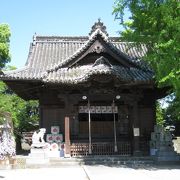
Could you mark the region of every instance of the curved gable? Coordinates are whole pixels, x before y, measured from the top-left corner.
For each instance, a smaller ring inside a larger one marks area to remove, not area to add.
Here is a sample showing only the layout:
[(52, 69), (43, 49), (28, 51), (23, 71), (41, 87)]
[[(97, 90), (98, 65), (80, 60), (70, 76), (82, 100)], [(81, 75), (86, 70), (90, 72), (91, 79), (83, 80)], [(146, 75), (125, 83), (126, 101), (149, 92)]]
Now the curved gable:
[[(87, 56), (93, 54), (99, 56), (103, 55), (107, 56), (111, 56), (111, 60), (112, 59), (116, 61), (116, 64), (122, 65), (124, 67), (137, 67), (138, 65), (132, 61), (130, 57), (121, 51), (109, 41), (109, 38), (106, 33), (102, 32), (101, 29), (96, 29), (90, 36), (87, 42), (81, 47), (73, 54), (65, 60), (52, 68), (48, 69), (48, 71), (56, 71), (57, 69), (66, 67), (70, 68), (78, 64), (80, 65), (81, 63), (81, 61), (87, 61)], [(87, 64), (90, 62), (84, 62), (81, 64)]]

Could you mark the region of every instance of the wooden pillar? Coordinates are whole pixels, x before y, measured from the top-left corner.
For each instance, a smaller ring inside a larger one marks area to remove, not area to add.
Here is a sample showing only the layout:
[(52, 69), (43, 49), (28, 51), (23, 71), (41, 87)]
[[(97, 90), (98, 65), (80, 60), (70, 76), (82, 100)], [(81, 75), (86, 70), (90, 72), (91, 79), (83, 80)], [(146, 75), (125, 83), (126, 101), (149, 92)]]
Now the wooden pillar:
[(138, 107), (138, 103), (136, 100), (133, 104), (133, 155), (138, 156), (136, 155), (141, 155), (140, 148), (140, 128), (139, 115), (138, 111), (139, 111)]
[(65, 157), (70, 157), (70, 126), (69, 117), (65, 117)]
[(91, 140), (91, 115), (90, 106), (90, 102), (88, 99), (88, 120), (89, 134), (89, 154), (92, 154), (91, 143), (92, 145)]
[(114, 99), (112, 104), (113, 116), (113, 120), (114, 134), (114, 152), (118, 152), (117, 144), (117, 140), (116, 129), (116, 124), (115, 111), (115, 104)]

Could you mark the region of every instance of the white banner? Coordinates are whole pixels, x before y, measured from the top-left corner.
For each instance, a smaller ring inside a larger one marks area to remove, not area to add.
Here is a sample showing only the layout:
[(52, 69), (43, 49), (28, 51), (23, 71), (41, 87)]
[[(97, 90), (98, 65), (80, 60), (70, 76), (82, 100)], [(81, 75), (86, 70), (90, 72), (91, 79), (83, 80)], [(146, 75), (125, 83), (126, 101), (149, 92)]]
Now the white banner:
[[(111, 106), (90, 106), (90, 112), (92, 113), (96, 113), (97, 114), (102, 113), (106, 114), (109, 113), (113, 113), (113, 107)], [(88, 113), (88, 106), (79, 106), (79, 113)], [(118, 113), (118, 108), (116, 105), (114, 108), (114, 113)]]

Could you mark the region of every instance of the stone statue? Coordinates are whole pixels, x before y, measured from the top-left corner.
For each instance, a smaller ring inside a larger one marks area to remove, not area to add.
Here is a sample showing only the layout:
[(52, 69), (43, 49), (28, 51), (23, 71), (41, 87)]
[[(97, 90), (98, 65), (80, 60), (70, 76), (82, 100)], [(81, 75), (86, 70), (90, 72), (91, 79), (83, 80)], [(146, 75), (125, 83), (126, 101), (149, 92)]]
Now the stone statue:
[(46, 129), (44, 128), (42, 128), (38, 130), (33, 133), (32, 139), (32, 143), (31, 147), (39, 148), (43, 148), (46, 144), (44, 140), (44, 135), (46, 131)]

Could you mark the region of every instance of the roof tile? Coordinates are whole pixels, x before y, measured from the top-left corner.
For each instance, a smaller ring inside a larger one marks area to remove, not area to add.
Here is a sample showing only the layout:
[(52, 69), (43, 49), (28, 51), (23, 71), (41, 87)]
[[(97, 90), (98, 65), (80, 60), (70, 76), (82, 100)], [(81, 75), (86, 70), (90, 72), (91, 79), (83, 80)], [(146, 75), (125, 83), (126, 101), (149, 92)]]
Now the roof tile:
[[(119, 41), (119, 38), (115, 37), (109, 37), (104, 28), (101, 32), (101, 28), (97, 28), (96, 30), (93, 30), (89, 37), (85, 36), (75, 37), (41, 36), (36, 36), (31, 44), (30, 48), (27, 62), (25, 68), (9, 72), (6, 71), (4, 75), (0, 75), (0, 79), (5, 80), (10, 79), (14, 79), (39, 80), (45, 82), (72, 83), (78, 83), (83, 82), (94, 75), (109, 74), (118, 78), (122, 81), (131, 82), (129, 81), (135, 82), (136, 81), (143, 82), (152, 80), (153, 76), (152, 70), (142, 61), (142, 57), (147, 53), (147, 48), (143, 44), (138, 47), (133, 43), (123, 42)], [(95, 40), (95, 39), (99, 34), (108, 45), (111, 49), (121, 56), (127, 57), (127, 61), (134, 63), (140, 67), (138, 68), (126, 68), (121, 66), (117, 66), (113, 65), (112, 67), (107, 66), (107, 64), (87, 65), (77, 67), (68, 69), (62, 66), (64, 63), (68, 62), (78, 56), (79, 54), (84, 52)]]

